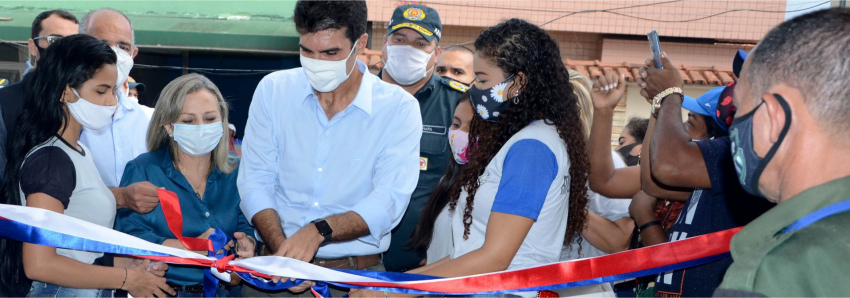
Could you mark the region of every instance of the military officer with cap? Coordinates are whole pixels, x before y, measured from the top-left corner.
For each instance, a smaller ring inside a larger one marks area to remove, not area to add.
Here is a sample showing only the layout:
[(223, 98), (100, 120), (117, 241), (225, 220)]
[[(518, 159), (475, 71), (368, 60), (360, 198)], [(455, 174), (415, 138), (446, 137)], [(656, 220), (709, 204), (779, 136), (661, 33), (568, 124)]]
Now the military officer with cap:
[(422, 115), (423, 129), (420, 146), (420, 172), (418, 184), (411, 197), (410, 203), (401, 222), (393, 232), (390, 247), (383, 259), (387, 271), (404, 271), (419, 267), (421, 262), (425, 257), (424, 253), (411, 250), (406, 245), (419, 220), (423, 208), (432, 190), (446, 170), (451, 158), (447, 135), (458, 99), (469, 87), (457, 81), (442, 78), (433, 74), (440, 48), (439, 44), (442, 28), (440, 17), (435, 9), (421, 5), (402, 5), (395, 9), (383, 40), (382, 53), (384, 68), (378, 76), (386, 82), (398, 85), (418, 99)]

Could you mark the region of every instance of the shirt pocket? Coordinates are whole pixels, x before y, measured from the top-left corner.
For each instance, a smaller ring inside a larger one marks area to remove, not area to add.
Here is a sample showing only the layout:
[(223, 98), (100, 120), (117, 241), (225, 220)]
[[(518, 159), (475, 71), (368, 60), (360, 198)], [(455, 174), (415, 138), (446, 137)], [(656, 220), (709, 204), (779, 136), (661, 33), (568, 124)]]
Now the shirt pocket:
[(437, 155), (446, 152), (448, 145), (448, 138), (446, 134), (440, 134), (431, 132), (427, 132), (423, 131), (420, 143), (420, 150), (422, 153), (429, 154)]

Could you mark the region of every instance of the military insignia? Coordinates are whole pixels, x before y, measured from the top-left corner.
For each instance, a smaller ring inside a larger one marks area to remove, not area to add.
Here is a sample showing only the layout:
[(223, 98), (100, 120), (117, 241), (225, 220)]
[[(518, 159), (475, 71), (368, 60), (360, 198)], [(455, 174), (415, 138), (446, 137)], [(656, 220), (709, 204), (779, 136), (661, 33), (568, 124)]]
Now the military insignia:
[(412, 7), (407, 9), (403, 12), (403, 16), (407, 19), (413, 21), (419, 21), (425, 18), (425, 14), (420, 8)]
[(457, 81), (451, 80), (449, 80), (449, 86), (456, 90), (460, 91), (461, 92), (466, 92), (469, 88), (470, 87), (466, 85)]
[(431, 36), (435, 34), (432, 32), (428, 30), (423, 27), (413, 23), (402, 23), (392, 26), (391, 29), (393, 31), (399, 28), (406, 27), (413, 29), (427, 36)]

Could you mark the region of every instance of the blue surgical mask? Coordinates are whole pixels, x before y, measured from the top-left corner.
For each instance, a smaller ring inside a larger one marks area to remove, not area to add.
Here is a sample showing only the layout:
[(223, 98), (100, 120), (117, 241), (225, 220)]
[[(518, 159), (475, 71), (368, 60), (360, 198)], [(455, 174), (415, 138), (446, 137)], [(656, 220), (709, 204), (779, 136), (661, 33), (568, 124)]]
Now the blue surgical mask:
[(474, 84), (469, 90), (470, 98), (475, 112), (484, 120), (490, 122), (496, 122), (500, 114), (509, 107), (511, 102), (519, 95), (518, 91), (513, 97), (507, 98), (507, 84), (515, 77), (511, 75), (504, 81), (490, 88), (482, 90), (477, 88)]
[(220, 121), (214, 123), (198, 125), (180, 124), (173, 124), (173, 137), (181, 149), (186, 153), (193, 156), (200, 156), (210, 153), (219, 143), (223, 134), (222, 122)]
[(782, 143), (789, 130), (792, 120), (792, 115), (787, 101), (781, 95), (775, 94), (774, 95), (781, 106), (785, 114), (786, 121), (777, 141), (772, 146), (764, 157), (759, 157), (754, 150), (753, 131), (753, 114), (764, 104), (764, 100), (750, 113), (736, 117), (730, 127), (730, 132), (731, 148), (736, 171), (739, 176), (739, 180), (743, 189), (751, 195), (763, 197), (758, 188), (759, 179), (765, 168), (769, 163)]

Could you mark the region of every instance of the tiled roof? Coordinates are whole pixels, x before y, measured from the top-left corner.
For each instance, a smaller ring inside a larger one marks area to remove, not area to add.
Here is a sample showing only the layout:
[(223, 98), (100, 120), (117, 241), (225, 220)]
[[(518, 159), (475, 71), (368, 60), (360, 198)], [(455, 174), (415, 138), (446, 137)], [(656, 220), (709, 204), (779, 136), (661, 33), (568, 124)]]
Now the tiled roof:
[[(628, 62), (618, 63), (604, 62), (597, 60), (592, 61), (576, 60), (570, 60), (568, 59), (563, 62), (569, 68), (575, 70), (587, 76), (592, 79), (596, 79), (604, 74), (624, 74), (628, 82), (634, 82), (639, 76), (639, 69), (642, 64), (626, 63)], [(678, 68), (686, 84), (716, 85), (720, 86), (729, 84), (737, 79), (733, 73), (733, 69), (714, 66), (709, 67), (699, 66), (678, 65)], [(370, 70), (378, 71), (383, 68), (383, 63), (381, 57), (381, 51), (367, 49), (358, 58), (369, 66)]]

